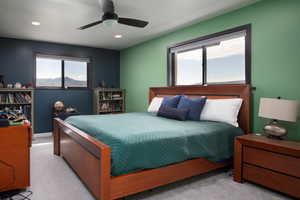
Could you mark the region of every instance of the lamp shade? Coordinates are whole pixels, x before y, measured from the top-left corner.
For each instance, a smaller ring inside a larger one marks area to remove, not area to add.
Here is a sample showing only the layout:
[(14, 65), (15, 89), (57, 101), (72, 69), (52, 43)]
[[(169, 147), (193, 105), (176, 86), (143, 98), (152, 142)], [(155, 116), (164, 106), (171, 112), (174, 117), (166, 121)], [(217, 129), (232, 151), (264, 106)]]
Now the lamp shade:
[(260, 117), (272, 119), (292, 122), (296, 122), (297, 120), (298, 115), (299, 103), (298, 101), (281, 99), (269, 98), (261, 98), (260, 100), (259, 115)]

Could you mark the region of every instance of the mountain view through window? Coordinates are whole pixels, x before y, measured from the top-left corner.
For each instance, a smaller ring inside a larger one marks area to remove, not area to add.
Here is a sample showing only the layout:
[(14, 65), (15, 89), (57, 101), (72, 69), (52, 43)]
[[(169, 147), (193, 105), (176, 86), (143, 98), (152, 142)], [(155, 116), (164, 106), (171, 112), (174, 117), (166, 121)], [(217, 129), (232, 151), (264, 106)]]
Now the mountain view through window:
[(87, 80), (87, 62), (82, 61), (78, 61), (66, 60), (55, 58), (50, 58), (36, 57), (36, 87), (62, 88), (62, 87), (66, 88), (73, 87), (88, 87)]

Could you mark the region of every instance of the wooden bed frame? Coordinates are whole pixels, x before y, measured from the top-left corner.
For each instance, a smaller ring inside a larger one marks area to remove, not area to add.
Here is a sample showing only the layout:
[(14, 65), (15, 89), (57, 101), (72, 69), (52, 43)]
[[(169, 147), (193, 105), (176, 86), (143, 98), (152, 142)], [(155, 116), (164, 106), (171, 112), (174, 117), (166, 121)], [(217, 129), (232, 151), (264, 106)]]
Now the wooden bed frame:
[[(174, 182), (190, 177), (208, 172), (213, 170), (231, 165), (231, 162), (214, 163), (203, 158), (199, 158), (190, 160), (160, 168), (145, 170), (116, 177), (111, 177), (111, 148), (107, 145), (69, 124), (57, 118), (54, 121), (54, 154), (62, 156), (69, 165), (75, 172), (95, 197), (99, 200), (111, 200), (120, 198)], [(250, 85), (215, 85), (213, 86), (194, 86), (164, 87), (150, 88), (149, 95), (149, 102), (155, 97), (171, 96), (184, 94), (191, 97), (206, 96), (213, 99), (222, 98), (243, 98), (243, 104), (239, 114), (239, 124), (246, 134), (250, 132)]]

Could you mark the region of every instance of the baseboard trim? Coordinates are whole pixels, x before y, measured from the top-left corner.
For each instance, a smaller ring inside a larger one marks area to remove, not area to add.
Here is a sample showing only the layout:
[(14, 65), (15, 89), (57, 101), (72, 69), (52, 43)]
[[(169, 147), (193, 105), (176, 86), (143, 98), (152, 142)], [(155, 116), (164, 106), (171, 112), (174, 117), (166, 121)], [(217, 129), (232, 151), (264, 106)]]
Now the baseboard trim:
[(52, 132), (48, 132), (44, 133), (36, 133), (34, 134), (34, 138), (48, 137), (51, 137), (52, 136)]

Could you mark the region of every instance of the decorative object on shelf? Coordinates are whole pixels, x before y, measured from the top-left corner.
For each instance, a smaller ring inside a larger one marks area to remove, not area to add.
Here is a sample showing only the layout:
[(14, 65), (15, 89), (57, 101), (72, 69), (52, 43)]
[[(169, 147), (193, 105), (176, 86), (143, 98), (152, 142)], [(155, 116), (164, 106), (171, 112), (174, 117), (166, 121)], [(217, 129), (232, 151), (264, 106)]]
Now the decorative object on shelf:
[(94, 113), (97, 114), (104, 114), (121, 113), (125, 112), (125, 90), (116, 88), (97, 88), (95, 89), (94, 90)]
[(282, 136), (284, 136), (288, 134), (287, 130), (279, 123), (279, 120), (283, 121), (292, 122), (296, 122), (298, 116), (299, 102), (294, 100), (290, 100), (282, 99), (279, 96), (276, 100), (276, 98), (261, 98), (260, 101), (259, 113), (259, 117), (270, 119), (272, 119), (270, 123), (264, 126), (263, 130), (268, 136), (269, 137), (277, 139), (282, 139)]
[(102, 88), (106, 88), (107, 86), (106, 82), (104, 81), (106, 80), (102, 80), (99, 84), (99, 87)]
[(14, 88), (18, 89), (22, 88), (22, 84), (20, 82), (16, 82), (14, 86)]
[(13, 84), (7, 84), (7, 88), (13, 88)]
[(0, 75), (0, 88), (4, 88), (5, 86), (4, 79), (3, 81), (4, 77), (3, 75)]
[(77, 110), (76, 108), (71, 108), (73, 107), (64, 108), (66, 107), (62, 104), (61, 103), (63, 102), (56, 102), (58, 107), (57, 106), (58, 110), (58, 112), (55, 108), (55, 107), (54, 105), (53, 110), (52, 117), (55, 118), (59, 118), (63, 120), (64, 120), (69, 117), (72, 116), (80, 115), (80, 114)]
[(31, 83), (27, 83), (26, 87), (29, 88), (33, 88), (33, 84), (30, 82)]
[(101, 106), (100, 110), (103, 112), (105, 112), (109, 111), (109, 103), (103, 103)]
[(77, 113), (77, 109), (76, 108), (68, 107), (67, 109), (66, 107), (66, 112), (69, 113)]
[(59, 101), (55, 102), (53, 107), (54, 109), (54, 113), (57, 114), (65, 112), (65, 106), (63, 102), (62, 101)]

